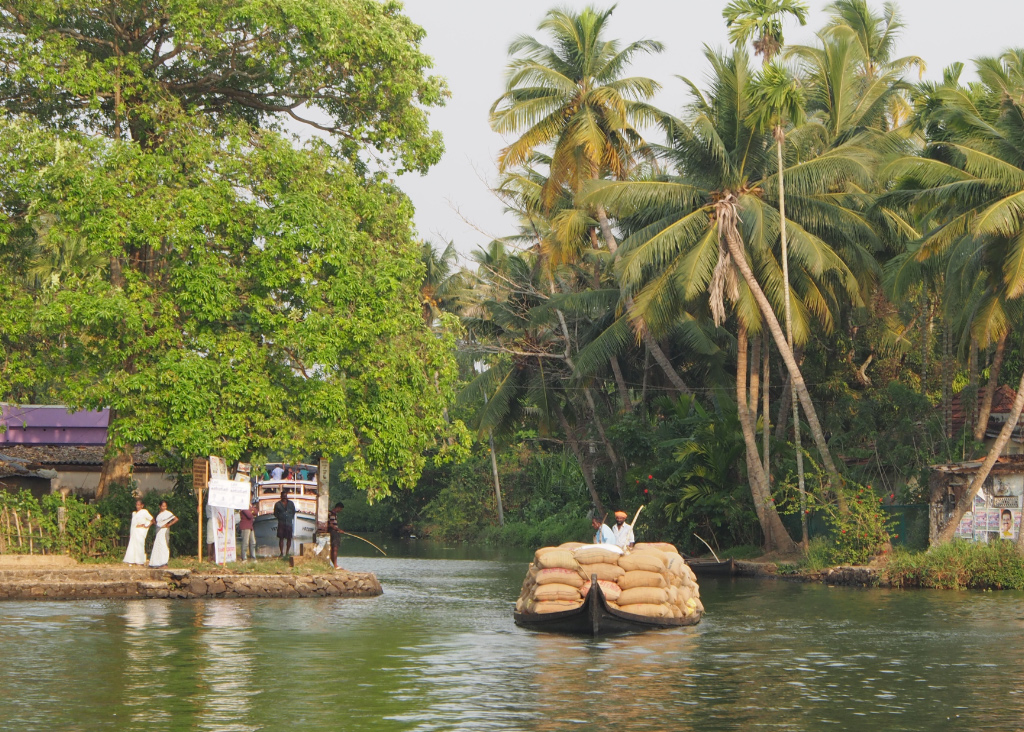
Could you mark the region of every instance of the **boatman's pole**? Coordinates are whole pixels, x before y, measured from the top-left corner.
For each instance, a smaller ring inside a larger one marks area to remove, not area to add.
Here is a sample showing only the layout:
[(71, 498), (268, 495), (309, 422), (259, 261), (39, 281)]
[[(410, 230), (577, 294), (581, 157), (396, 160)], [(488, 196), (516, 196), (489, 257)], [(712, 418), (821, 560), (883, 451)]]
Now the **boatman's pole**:
[(193, 486), (197, 496), (198, 516), (198, 551), (197, 558), (201, 563), (203, 559), (203, 494), (208, 485), (208, 461), (203, 458), (194, 458), (193, 463)]

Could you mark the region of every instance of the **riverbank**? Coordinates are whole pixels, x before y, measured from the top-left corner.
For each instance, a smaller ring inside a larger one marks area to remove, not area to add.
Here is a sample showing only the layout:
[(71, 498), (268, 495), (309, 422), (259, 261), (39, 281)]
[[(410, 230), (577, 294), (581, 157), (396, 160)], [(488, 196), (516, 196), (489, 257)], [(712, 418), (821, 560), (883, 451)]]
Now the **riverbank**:
[(109, 598), (128, 599), (207, 599), (252, 597), (269, 598), (305, 598), (320, 597), (361, 598), (379, 596), (384, 592), (375, 574), (368, 572), (352, 572), (341, 569), (331, 572), (281, 573), (241, 573), (219, 568), (195, 570), (186, 568), (152, 569), (113, 565), (82, 565), (60, 561), (47, 565), (40, 563), (0, 563), (0, 600), (67, 600)]

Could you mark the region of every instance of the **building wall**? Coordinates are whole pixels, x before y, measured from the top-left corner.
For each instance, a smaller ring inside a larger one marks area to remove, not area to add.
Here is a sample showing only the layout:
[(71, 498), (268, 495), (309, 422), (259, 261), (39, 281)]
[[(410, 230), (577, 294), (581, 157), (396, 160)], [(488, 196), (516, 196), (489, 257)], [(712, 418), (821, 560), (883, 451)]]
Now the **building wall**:
[[(73, 493), (81, 498), (88, 499), (95, 498), (101, 472), (99, 466), (88, 466), (88, 469), (76, 470), (64, 469), (58, 470), (58, 476), (56, 482), (60, 487), (70, 488)], [(143, 494), (154, 492), (168, 492), (173, 489), (175, 482), (173, 477), (161, 472), (140, 472), (133, 473), (134, 480), (138, 483), (138, 491)]]

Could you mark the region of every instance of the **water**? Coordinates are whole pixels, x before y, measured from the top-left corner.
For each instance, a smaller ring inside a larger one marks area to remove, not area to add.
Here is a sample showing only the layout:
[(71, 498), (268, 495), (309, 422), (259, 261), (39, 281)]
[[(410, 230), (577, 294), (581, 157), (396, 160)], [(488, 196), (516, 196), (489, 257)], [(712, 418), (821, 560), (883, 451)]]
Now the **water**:
[(522, 578), (526, 555), (390, 542), (391, 558), (351, 557), (343, 562), (348, 569), (377, 571), (386, 593), (368, 600), (115, 601), (0, 604), (0, 730), (271, 730), (631, 730), (998, 730), (1021, 729), (1024, 712), (1024, 594), (862, 590), (757, 580), (705, 581), (701, 594), (709, 613), (699, 627), (596, 640), (524, 632), (513, 625), (510, 610)]

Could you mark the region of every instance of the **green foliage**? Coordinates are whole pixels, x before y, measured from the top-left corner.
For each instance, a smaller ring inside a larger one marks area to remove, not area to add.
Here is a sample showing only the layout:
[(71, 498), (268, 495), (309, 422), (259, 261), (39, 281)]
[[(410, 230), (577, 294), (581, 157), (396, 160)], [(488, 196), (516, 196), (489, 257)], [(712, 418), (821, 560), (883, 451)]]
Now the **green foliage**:
[[(0, 525), (0, 531), (4, 531), (7, 553), (28, 553), (30, 549), (28, 538), (28, 521), (31, 520), (36, 535), (41, 527), (43, 536), (34, 538), (33, 548), (36, 553), (66, 553), (81, 559), (98, 556), (110, 556), (118, 552), (121, 523), (116, 516), (103, 514), (74, 496), (69, 496), (65, 499), (58, 494), (47, 494), (40, 500), (32, 496), (30, 492), (23, 490), (16, 493), (0, 490), (0, 511), (6, 511), (11, 527), (8, 532), (6, 525)], [(18, 513), (24, 539), (19, 543), (13, 513)], [(60, 509), (64, 512), (64, 528), (61, 530)]]
[(867, 487), (848, 483), (839, 491), (845, 503), (845, 509), (841, 506), (837, 496), (832, 500), (824, 500), (820, 490), (810, 496), (808, 512), (814, 511), (824, 516), (829, 533), (825, 539), (826, 543), (817, 547), (814, 561), (823, 562), (825, 566), (844, 564), (862, 565), (886, 550), (892, 535), (893, 517), (882, 508), (883, 499)]
[(1024, 590), (1024, 558), (1017, 552), (1013, 541), (996, 541), (988, 543), (980, 543), (955, 540), (947, 544), (934, 547), (925, 552), (913, 552), (898, 550), (893, 553), (883, 570), (883, 577), (895, 587), (921, 587), (941, 589), (1005, 589)]

